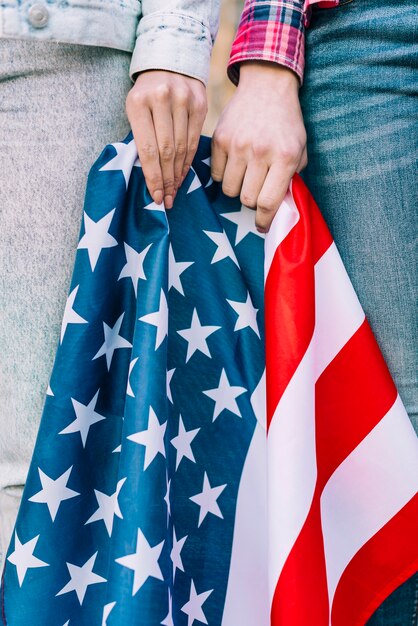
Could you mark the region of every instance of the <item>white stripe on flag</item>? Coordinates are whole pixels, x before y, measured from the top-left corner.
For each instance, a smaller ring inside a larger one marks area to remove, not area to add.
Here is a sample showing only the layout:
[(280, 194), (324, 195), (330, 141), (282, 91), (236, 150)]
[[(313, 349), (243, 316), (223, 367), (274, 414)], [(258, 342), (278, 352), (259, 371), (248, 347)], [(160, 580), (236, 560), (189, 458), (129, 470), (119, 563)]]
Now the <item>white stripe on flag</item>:
[(327, 483), (321, 497), (321, 510), (329, 597), (331, 605), (339, 579), (347, 565), (364, 544), (386, 524), (415, 494), (418, 489), (418, 439), (399, 396), (394, 404), (385, 416), (371, 431), (335, 471)]
[(276, 250), (292, 229), (299, 221), (300, 215), (291, 192), (292, 185), (290, 185), (285, 197), (276, 214), (269, 231), (265, 239), (265, 251), (264, 274), (266, 280), (268, 272), (274, 257)]
[(314, 333), (315, 339), (315, 381), (322, 373), (364, 321), (365, 315), (342, 261), (335, 243), (331, 245), (315, 265), (315, 329)]
[(251, 401), (257, 422), (244, 465), (238, 492), (229, 576), (224, 608), (222, 626), (270, 626), (270, 615), (268, 597), (267, 567), (268, 559), (267, 536), (267, 446), (265, 426), (265, 376), (264, 374), (251, 397)]
[(269, 587), (272, 599), (281, 571), (306, 519), (311, 505), (317, 477), (316, 461), (314, 388), (316, 380), (358, 329), (364, 321), (364, 313), (349, 280), (335, 245), (331, 245), (315, 266), (315, 291), (316, 311), (315, 330), (310, 344), (275, 411), (268, 434), (269, 518), (269, 541), (271, 546), (277, 546), (269, 555), (270, 566)]

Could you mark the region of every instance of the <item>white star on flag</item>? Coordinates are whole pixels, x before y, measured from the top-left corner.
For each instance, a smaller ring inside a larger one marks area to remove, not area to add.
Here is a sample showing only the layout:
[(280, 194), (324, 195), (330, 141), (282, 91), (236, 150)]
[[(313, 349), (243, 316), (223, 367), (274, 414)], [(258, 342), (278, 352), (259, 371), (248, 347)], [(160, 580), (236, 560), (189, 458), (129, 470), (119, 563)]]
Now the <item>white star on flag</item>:
[(264, 238), (264, 234), (258, 231), (255, 224), (255, 211), (244, 205), (242, 205), (240, 211), (221, 214), (221, 216), (237, 225), (237, 228), (235, 244), (236, 245), (246, 236), (251, 233), (255, 234), (259, 237)]
[(125, 313), (122, 313), (121, 315), (115, 323), (113, 327), (108, 326), (105, 322), (103, 322), (104, 332), (104, 342), (92, 360), (96, 359), (103, 355), (106, 355), (107, 370), (110, 370), (110, 366), (116, 349), (125, 348), (131, 348), (132, 344), (122, 337), (119, 333)]
[(102, 625), (100, 626), (107, 626), (107, 620), (111, 612), (115, 606), (116, 605), (116, 601), (112, 601), (114, 602), (107, 603), (103, 608)]
[(164, 458), (165, 456), (164, 436), (167, 425), (167, 422), (160, 424), (157, 416), (151, 406), (149, 412), (148, 429), (128, 436), (128, 439), (146, 447), (145, 448), (144, 469), (145, 471), (157, 455), (161, 453)]
[(155, 351), (161, 345), (168, 333), (168, 307), (166, 298), (165, 294), (163, 290), (161, 290), (160, 295), (159, 310), (155, 312), (145, 315), (139, 318), (139, 321), (142, 321), (148, 324), (154, 325), (157, 329), (156, 336)]
[(70, 576), (70, 581), (55, 595), (57, 596), (74, 591), (76, 592), (80, 605), (82, 605), (88, 586), (99, 583), (107, 582), (107, 580), (101, 576), (98, 575), (92, 571), (97, 557), (98, 552), (94, 553), (82, 567), (66, 562), (66, 563)]
[(156, 204), (155, 202), (151, 202), (151, 203), (145, 206), (144, 205), (144, 210), (154, 211), (161, 212), (165, 213), (165, 206), (163, 201), (161, 204)]
[(168, 591), (168, 607), (169, 607), (167, 616), (165, 618), (161, 623), (161, 626), (174, 626), (174, 624), (172, 614), (172, 598), (171, 593), (169, 588)]
[(137, 288), (139, 279), (147, 280), (143, 267), (146, 256), (153, 244), (149, 244), (145, 249), (140, 252), (138, 252), (132, 247), (125, 242), (124, 244), (126, 263), (123, 267), (117, 280), (124, 278), (131, 278), (135, 294), (137, 297)]
[(80, 432), (83, 447), (85, 447), (90, 427), (94, 424), (106, 418), (95, 411), (95, 409), (100, 389), (99, 389), (93, 397), (91, 401), (86, 405), (72, 398), (71, 399), (76, 416), (76, 419), (60, 432), (58, 434), (67, 434)]
[(194, 177), (187, 191), (187, 195), (188, 194), (194, 191), (200, 187), (201, 187), (201, 183), (199, 178), (193, 169), (194, 168), (190, 168), (190, 170), (194, 173)]
[(95, 489), (94, 491), (99, 507), (85, 523), (86, 524), (101, 520), (103, 520), (110, 538), (112, 534), (114, 517), (115, 515), (121, 519), (123, 519), (118, 500), (119, 494), (122, 487), (126, 480), (126, 477), (118, 481), (116, 490), (113, 494), (108, 495)]
[(213, 418), (214, 422), (224, 409), (228, 410), (240, 417), (242, 417), (236, 399), (238, 397), (247, 391), (247, 389), (240, 386), (232, 386), (230, 385), (224, 369), (222, 369), (218, 388), (204, 391), (202, 392), (216, 402), (215, 403)]
[(114, 247), (118, 244), (117, 240), (108, 232), (111, 223), (116, 209), (113, 209), (108, 213), (96, 222), (94, 222), (84, 211), (84, 219), (85, 233), (80, 240), (76, 249), (87, 249), (92, 272), (95, 268), (102, 249)]
[(89, 322), (79, 315), (74, 309), (74, 302), (79, 288), (78, 284), (70, 293), (67, 299), (63, 316), (61, 328), (60, 343), (62, 343), (68, 324), (84, 324)]
[(48, 383), (47, 392), (46, 390), (46, 395), (53, 396), (54, 396), (54, 394), (49, 384)]
[(220, 232), (203, 231), (206, 236), (208, 237), (216, 244), (217, 248), (212, 258), (211, 263), (212, 264), (216, 263), (224, 259), (229, 258), (239, 267), (239, 264), (234, 251), (224, 231)]
[(234, 309), (238, 316), (234, 329), (234, 331), (241, 330), (248, 327), (252, 329), (260, 339), (260, 335), (257, 322), (257, 314), (258, 310), (253, 305), (249, 294), (248, 292), (246, 302), (243, 303), (230, 300), (227, 299), (228, 304)]
[(192, 580), (189, 600), (180, 610), (188, 615), (188, 626), (192, 626), (195, 620), (196, 620), (205, 624), (208, 624), (206, 617), (203, 611), (202, 606), (207, 599), (213, 591), (213, 589), (208, 591), (197, 594), (195, 586), (193, 580)]
[(180, 336), (187, 341), (188, 345), (187, 349), (186, 362), (187, 363), (193, 354), (197, 351), (199, 351), (210, 358), (211, 356), (206, 339), (213, 333), (221, 328), (220, 326), (202, 326), (199, 319), (196, 308), (193, 310), (191, 327), (187, 329), (177, 331)]
[[(211, 157), (209, 157), (207, 158), (201, 161), (210, 167), (211, 163)], [(211, 176), (209, 179), (209, 180), (205, 186), (205, 188), (209, 187), (212, 183), (213, 185), (213, 180)]]
[(25, 543), (21, 543), (15, 530), (14, 539), (14, 550), (7, 559), (8, 561), (16, 566), (19, 585), (21, 587), (28, 569), (49, 566), (49, 564), (34, 556), (34, 551), (40, 535), (38, 535)]
[(181, 552), (188, 537), (189, 536), (185, 536), (177, 541), (175, 530), (173, 526), (173, 546), (171, 551), (170, 556), (172, 562), (173, 570), (173, 583), (174, 583), (176, 571), (178, 569), (184, 572), (184, 568), (181, 556)]
[(227, 485), (227, 484), (211, 488), (211, 486), (206, 471), (204, 475), (203, 487), (202, 492), (189, 498), (200, 507), (198, 526), (199, 528), (208, 513), (212, 513), (214, 515), (223, 519), (223, 515), (218, 505), (217, 500)]
[(135, 395), (132, 389), (130, 382), (130, 377), (133, 369), (135, 365), (139, 358), (140, 357), (137, 357), (130, 361), (128, 376), (127, 387), (126, 393), (131, 397), (135, 397)]
[(180, 277), (183, 272), (195, 262), (176, 262), (171, 244), (170, 243), (169, 250), (169, 289), (173, 288), (177, 290), (180, 294), (184, 296), (184, 292)]
[(38, 467), (38, 471), (42, 487), (41, 490), (29, 498), (29, 501), (37, 503), (43, 503), (47, 505), (52, 521), (54, 521), (62, 501), (68, 500), (81, 494), (67, 487), (67, 483), (73, 467), (72, 465), (60, 476), (54, 480), (48, 476)]
[(170, 490), (171, 484), (171, 479), (168, 479), (168, 474), (166, 474), (166, 493), (164, 497), (164, 501), (166, 502), (167, 510), (167, 522), (171, 514)]
[(134, 553), (115, 559), (117, 563), (134, 571), (134, 579), (133, 583), (132, 596), (134, 596), (150, 576), (159, 580), (163, 580), (162, 572), (158, 563), (159, 558), (163, 549), (164, 541), (153, 547), (150, 546), (140, 528), (138, 528), (136, 550)]
[(141, 165), (138, 157), (136, 145), (133, 138), (128, 144), (121, 142), (117, 142), (110, 144), (116, 149), (116, 155), (109, 160), (106, 164), (99, 169), (99, 171), (122, 171), (125, 181), (126, 188), (128, 187), (128, 183), (132, 167), (141, 167)]
[(167, 371), (167, 397), (172, 404), (173, 404), (173, 402), (170, 384), (176, 368), (174, 368), (172, 369)]
[(200, 429), (200, 428), (190, 430), (186, 431), (181, 415), (180, 414), (179, 421), (179, 426), (178, 435), (171, 439), (171, 444), (175, 447), (176, 451), (176, 470), (177, 470), (184, 456), (195, 463), (195, 458), (193, 452), (191, 448), (191, 443), (196, 436)]

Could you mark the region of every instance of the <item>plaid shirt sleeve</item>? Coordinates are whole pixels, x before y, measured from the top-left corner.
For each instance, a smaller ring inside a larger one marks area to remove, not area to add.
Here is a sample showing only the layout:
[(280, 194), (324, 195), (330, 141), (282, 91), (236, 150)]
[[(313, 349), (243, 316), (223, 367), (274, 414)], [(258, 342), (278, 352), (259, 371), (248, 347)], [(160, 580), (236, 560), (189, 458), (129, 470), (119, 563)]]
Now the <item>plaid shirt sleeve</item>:
[[(229, 61), (227, 67), (227, 75), (234, 84), (238, 84), (240, 62), (247, 60), (260, 60), (276, 62), (293, 70), (298, 76), (302, 85), (303, 79), (305, 52), (305, 28), (309, 25), (311, 14), (311, 5), (319, 0), (245, 0), (244, 8), (240, 20), (236, 35), (232, 45)], [(337, 0), (321, 2), (322, 6), (335, 5)]]

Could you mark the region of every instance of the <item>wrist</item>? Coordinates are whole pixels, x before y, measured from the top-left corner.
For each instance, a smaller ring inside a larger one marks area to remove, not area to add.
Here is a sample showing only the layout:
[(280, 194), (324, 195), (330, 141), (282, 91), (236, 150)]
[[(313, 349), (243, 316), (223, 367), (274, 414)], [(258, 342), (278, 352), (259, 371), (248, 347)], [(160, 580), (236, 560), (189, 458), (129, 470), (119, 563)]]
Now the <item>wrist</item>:
[(246, 87), (251, 85), (253, 88), (258, 85), (265, 88), (266, 84), (271, 85), (281, 86), (286, 89), (296, 89), (298, 92), (300, 85), (300, 80), (298, 76), (293, 70), (286, 66), (275, 62), (262, 60), (249, 60), (240, 62), (239, 81), (238, 86)]

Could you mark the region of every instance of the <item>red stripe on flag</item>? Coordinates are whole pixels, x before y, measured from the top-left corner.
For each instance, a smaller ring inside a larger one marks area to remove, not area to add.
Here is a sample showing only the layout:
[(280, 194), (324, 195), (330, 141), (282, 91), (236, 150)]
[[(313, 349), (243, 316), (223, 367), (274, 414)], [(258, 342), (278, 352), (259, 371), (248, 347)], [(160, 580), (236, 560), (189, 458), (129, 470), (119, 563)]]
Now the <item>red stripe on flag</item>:
[(291, 551), (280, 576), (273, 598), (271, 614), (271, 626), (329, 626), (329, 609), (326, 574), (320, 513), (320, 502), (318, 489), (316, 489), (307, 519)]
[(318, 379), (315, 390), (316, 416), (316, 440), (318, 471), (318, 482), (322, 490), (331, 475), (340, 464), (388, 412), (397, 398), (397, 390), (366, 319)]
[(292, 183), (292, 193), (301, 218), (277, 249), (267, 275), (265, 287), (266, 368), (267, 400), (267, 425), (269, 425), (280, 398), (297, 368), (311, 340), (314, 328), (314, 265), (329, 247), (332, 243), (332, 238), (316, 204), (300, 176), (295, 173)]
[(329, 365), (317, 381), (316, 388), (316, 435), (318, 478), (312, 505), (304, 525), (283, 568), (275, 591), (272, 608), (272, 626), (300, 626), (310, 623), (320, 626), (327, 626), (329, 621), (326, 574), (320, 513), (320, 496), (326, 483), (340, 464), (387, 413), (396, 399), (397, 392), (366, 320)]
[(304, 211), (300, 219), (277, 249), (272, 261), (267, 277), (265, 287), (266, 371), (267, 399), (267, 426), (269, 426), (280, 398), (296, 370), (311, 340), (314, 328), (314, 272), (309, 232), (310, 234), (309, 215)]
[(332, 610), (332, 626), (363, 626), (372, 614), (391, 593), (418, 570), (418, 558), (411, 555), (418, 555), (418, 535), (417, 531), (418, 509), (418, 496), (415, 496), (377, 533), (363, 546), (351, 561), (345, 570), (336, 589)]
[(306, 212), (309, 216), (310, 221), (311, 233), (307, 231), (305, 234), (306, 237), (310, 236), (312, 248), (312, 259), (314, 266), (327, 250), (333, 244), (333, 238), (317, 204), (299, 174), (295, 173), (292, 180), (292, 195), (298, 209), (301, 214)]

